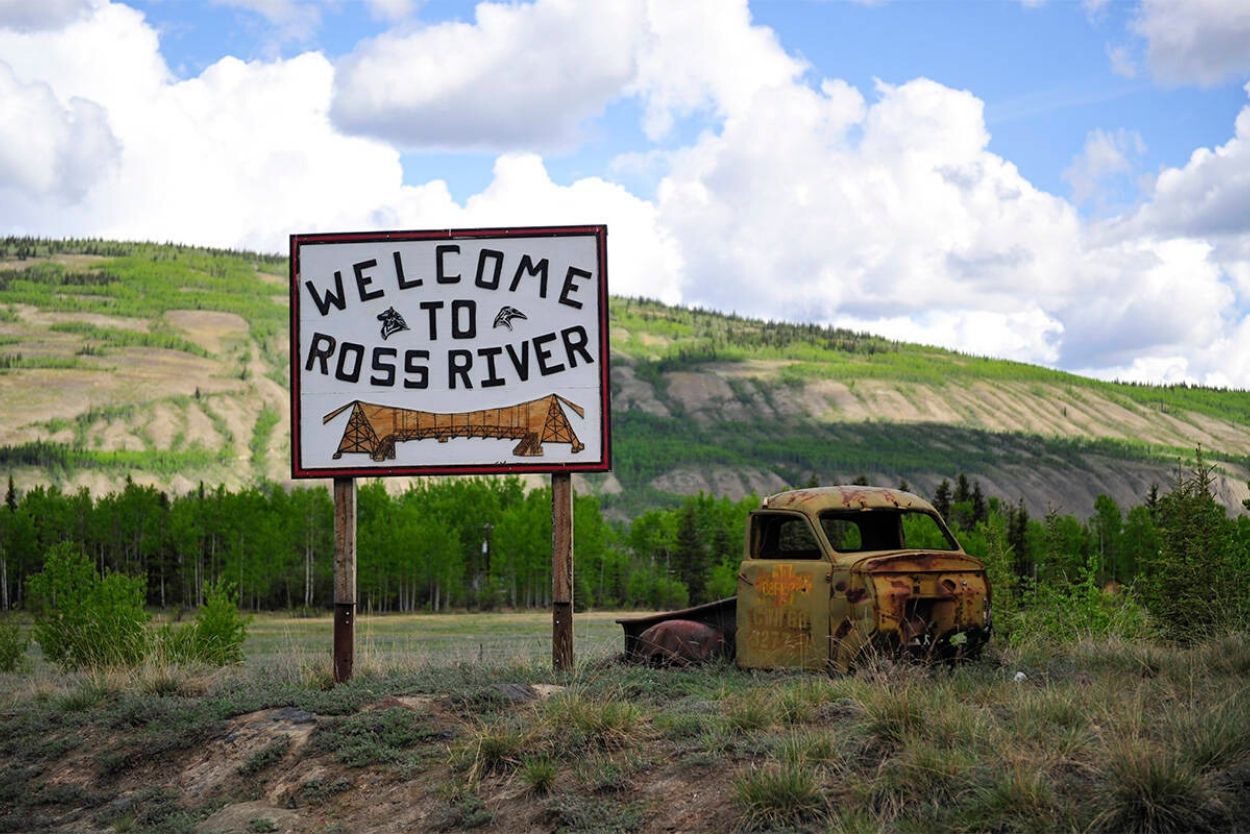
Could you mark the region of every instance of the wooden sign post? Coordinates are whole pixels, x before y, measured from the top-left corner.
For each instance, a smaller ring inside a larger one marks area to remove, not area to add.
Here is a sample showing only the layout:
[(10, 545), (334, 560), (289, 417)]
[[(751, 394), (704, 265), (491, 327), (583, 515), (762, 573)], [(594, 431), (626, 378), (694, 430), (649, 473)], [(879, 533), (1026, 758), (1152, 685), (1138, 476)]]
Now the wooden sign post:
[(350, 680), (353, 674), (354, 652), (354, 625), (356, 610), (356, 483), (353, 477), (335, 477), (334, 482), (334, 605), (333, 670), (334, 682), (341, 683)]
[(552, 567), (553, 589), (553, 665), (556, 670), (572, 669), (574, 662), (573, 629), (573, 520), (571, 477), (568, 472), (552, 473), (552, 537), (553, 557)]

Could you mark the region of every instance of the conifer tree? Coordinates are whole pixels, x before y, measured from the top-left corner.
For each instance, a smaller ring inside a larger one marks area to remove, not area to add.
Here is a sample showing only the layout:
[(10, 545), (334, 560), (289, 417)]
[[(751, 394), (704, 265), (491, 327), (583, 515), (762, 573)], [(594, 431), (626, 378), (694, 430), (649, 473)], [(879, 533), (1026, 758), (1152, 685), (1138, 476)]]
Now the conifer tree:
[(702, 602), (707, 565), (706, 549), (703, 544), (698, 526), (695, 505), (688, 500), (683, 507), (678, 522), (674, 552), (677, 577), (688, 589), (692, 603)]
[(965, 473), (960, 472), (957, 477), (953, 498), (953, 502), (957, 504), (964, 503), (970, 501), (972, 495), (969, 480)]
[(951, 503), (951, 486), (948, 480), (944, 478), (937, 487), (934, 495), (933, 506), (944, 519), (950, 521)]
[(985, 498), (979, 481), (974, 481), (970, 499), (971, 505), (971, 521), (973, 526), (988, 520), (988, 513)]

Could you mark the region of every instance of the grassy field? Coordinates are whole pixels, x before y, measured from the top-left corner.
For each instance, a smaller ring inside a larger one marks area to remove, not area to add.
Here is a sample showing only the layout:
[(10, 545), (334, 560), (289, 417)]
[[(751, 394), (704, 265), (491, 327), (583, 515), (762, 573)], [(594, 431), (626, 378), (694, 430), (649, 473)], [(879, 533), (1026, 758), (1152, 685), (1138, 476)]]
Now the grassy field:
[[(549, 611), (474, 615), (458, 614), (363, 615), (356, 618), (357, 662), (367, 667), (467, 662), (530, 664), (546, 661), (551, 655), (552, 620)], [(310, 661), (329, 656), (332, 644), (333, 622), (331, 616), (309, 618), (264, 614), (253, 619), (245, 649), (248, 667), (263, 668), (292, 657)], [(613, 621), (620, 616), (638, 616), (637, 612), (595, 612), (574, 615), (575, 657), (583, 661), (601, 660), (621, 651), (623, 638), (621, 628)]]
[(147, 832), (635, 831), (998, 832), (1238, 831), (1250, 818), (1250, 640), (1236, 633), (1186, 647), (1153, 642), (1097, 641), (992, 648), (981, 662), (955, 669), (877, 663), (850, 677), (740, 670), (728, 665), (666, 670), (623, 665), (614, 660), (619, 638), (608, 614), (579, 617), (578, 668), (566, 674), (550, 669), (545, 614), (362, 617), (357, 677), (337, 688), (329, 682), (329, 621), (264, 617), (254, 622), (247, 664), (221, 669), (160, 664), (106, 673), (64, 674), (47, 667), (0, 679), (0, 752), (7, 765), (0, 787), (0, 830)]

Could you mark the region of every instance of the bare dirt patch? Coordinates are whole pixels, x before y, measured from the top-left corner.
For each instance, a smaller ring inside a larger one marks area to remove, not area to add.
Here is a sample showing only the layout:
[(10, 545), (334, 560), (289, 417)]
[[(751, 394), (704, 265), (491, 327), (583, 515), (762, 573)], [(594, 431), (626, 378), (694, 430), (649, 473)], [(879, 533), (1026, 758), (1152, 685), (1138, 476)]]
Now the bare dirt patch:
[(198, 442), (206, 448), (213, 449), (218, 447), (222, 441), (222, 437), (216, 430), (211, 420), (202, 409), (196, 400), (191, 402), (186, 409), (186, 434), (188, 445)]
[(664, 417), (671, 416), (668, 408), (657, 398), (653, 387), (648, 383), (638, 379), (632, 367), (617, 362), (611, 369), (612, 380), (615, 391), (615, 399), (621, 409), (635, 409), (654, 416)]
[(223, 420), (234, 437), (234, 457), (242, 464), (246, 464), (250, 457), (249, 444), (260, 404), (254, 398), (244, 395), (213, 397), (210, 406)]
[(78, 254), (57, 254), (50, 257), (39, 257), (22, 260), (6, 260), (0, 261), (0, 269), (21, 271), (36, 265), (51, 262), (76, 270), (85, 270), (93, 268), (103, 261), (108, 260), (108, 256)]
[(112, 375), (94, 371), (75, 369), (54, 370), (32, 369), (0, 374), (0, 401), (3, 405), (3, 417), (0, 421), (0, 444), (11, 445), (42, 439), (44, 435), (43, 430), (32, 425), (56, 418), (71, 419), (92, 405), (110, 401), (117, 382)]
[(705, 420), (710, 418), (734, 420), (743, 420), (755, 415), (753, 411), (742, 403), (726, 380), (714, 374), (679, 371), (665, 374), (669, 396), (684, 406), (687, 412)]
[[(48, 327), (54, 324), (70, 322), (91, 324), (102, 327), (110, 327), (145, 333), (150, 330), (149, 322), (144, 319), (85, 312), (64, 312), (50, 311), (27, 305), (16, 305), (23, 320), (29, 324)], [(75, 339), (82, 339), (76, 335)]]
[(181, 409), (167, 403), (163, 403), (152, 408), (144, 426), (144, 430), (156, 449), (172, 449), (174, 438), (180, 430), (185, 431), (185, 412)]
[(172, 310), (165, 313), (164, 318), (172, 326), (182, 331), (188, 339), (214, 354), (220, 354), (224, 343), (245, 338), (249, 331), (248, 323), (239, 315), (225, 312), (201, 310)]
[(89, 429), (89, 434), (95, 447), (98, 440), (98, 448), (107, 451), (139, 451), (145, 448), (144, 441), (135, 433), (131, 430), (131, 426), (120, 420), (112, 422), (98, 422)]
[(786, 489), (786, 482), (775, 473), (753, 468), (713, 467), (700, 469), (682, 468), (672, 470), (652, 480), (649, 484), (654, 488), (680, 494), (695, 494), (701, 492), (737, 500), (750, 495), (767, 495)]

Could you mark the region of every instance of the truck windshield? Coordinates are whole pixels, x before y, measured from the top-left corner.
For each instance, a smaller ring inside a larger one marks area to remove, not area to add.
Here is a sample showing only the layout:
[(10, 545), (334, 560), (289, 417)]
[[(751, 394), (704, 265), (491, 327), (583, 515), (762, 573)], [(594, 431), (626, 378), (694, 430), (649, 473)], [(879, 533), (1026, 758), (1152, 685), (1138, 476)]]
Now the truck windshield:
[(840, 552), (877, 551), (904, 549), (957, 550), (958, 546), (943, 529), (934, 516), (920, 511), (883, 509), (879, 510), (830, 511), (820, 514), (821, 526), (833, 549)]

